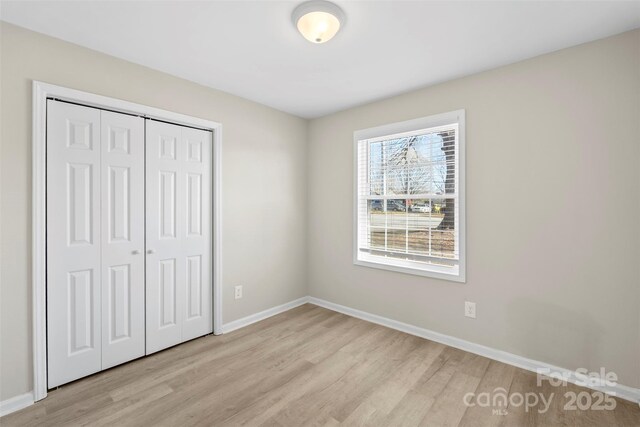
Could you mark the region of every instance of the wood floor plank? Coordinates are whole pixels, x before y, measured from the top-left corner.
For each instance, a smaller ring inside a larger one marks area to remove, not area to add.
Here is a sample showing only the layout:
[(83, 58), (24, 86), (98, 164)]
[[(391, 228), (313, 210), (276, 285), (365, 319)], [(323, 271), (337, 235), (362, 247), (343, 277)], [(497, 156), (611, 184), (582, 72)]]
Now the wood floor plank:
[[(261, 425), (292, 402), (305, 396), (317, 393), (338, 381), (359, 362), (354, 357), (334, 351), (322, 358), (309, 371), (285, 386), (274, 390), (270, 393), (259, 397), (254, 403), (228, 419), (223, 425), (233, 426), (238, 425)], [(357, 326), (351, 329), (341, 339), (343, 345), (369, 330), (373, 326), (360, 321)]]
[[(513, 405), (510, 398), (509, 404), (507, 405), (506, 414), (501, 421), (501, 426), (522, 426), (524, 427), (540, 425), (545, 425), (540, 422), (537, 411), (533, 410), (529, 410), (523, 405)], [(528, 392), (539, 392), (539, 388), (537, 387), (536, 374), (531, 372), (517, 369), (515, 372), (509, 391), (510, 396), (517, 394), (525, 395)]]
[(615, 420), (611, 425), (615, 425), (629, 427), (636, 426), (634, 427), (640, 426), (640, 413), (639, 408), (640, 404), (636, 404), (625, 400), (616, 399), (616, 407), (613, 412)]
[[(466, 409), (465, 414), (460, 422), (460, 426), (478, 426), (478, 420), (484, 420), (482, 426), (500, 426), (502, 422), (503, 412), (507, 410), (507, 402), (499, 399), (501, 395), (505, 396), (505, 401), (510, 388), (516, 368), (497, 361), (491, 361), (487, 369), (473, 395), (468, 396), (467, 400), (471, 406)], [(477, 400), (480, 395), (480, 401)]]
[(387, 426), (404, 426), (411, 427), (420, 425), (435, 402), (435, 397), (429, 396), (410, 389), (399, 403), (391, 412), (381, 424)]
[[(375, 408), (376, 416), (385, 419), (400, 402), (427, 370), (445, 347), (440, 344), (432, 342), (424, 343), (422, 339), (414, 337), (412, 338), (417, 341), (418, 345), (401, 363), (391, 376), (384, 382), (379, 385), (374, 391), (362, 404), (362, 410), (368, 413), (370, 408)], [(378, 423), (372, 420), (372, 414), (369, 414), (369, 424)]]
[(214, 361), (205, 366), (193, 375), (185, 375), (170, 379), (168, 383), (183, 399), (178, 400), (170, 399), (156, 402), (158, 410), (152, 422), (170, 422), (185, 413), (198, 413), (198, 418), (203, 417), (211, 421), (220, 421), (229, 416), (228, 412), (233, 410), (236, 402), (244, 402), (245, 398), (240, 399), (235, 396), (256, 392), (258, 384), (262, 381), (267, 381), (270, 376), (277, 376), (282, 369), (288, 369), (288, 364), (299, 365), (302, 370), (308, 369), (311, 363), (302, 359), (296, 360), (295, 355), (296, 347), (307, 339), (322, 333), (321, 324), (317, 324), (300, 331), (295, 337), (290, 335), (276, 340), (270, 340), (268, 344), (258, 349), (251, 350), (245, 357), (227, 361), (227, 365), (232, 366), (221, 370)]
[[(52, 390), (47, 398), (30, 407), (1, 418), (1, 426), (65, 426), (69, 425), (114, 426), (294, 426), (417, 426), (421, 425), (500, 426), (570, 425), (585, 426), (640, 426), (640, 406), (617, 398), (615, 410), (566, 410), (569, 393), (596, 393), (571, 384), (555, 387), (544, 380), (539, 387), (535, 374), (469, 353), (315, 306), (307, 304), (222, 336), (206, 336)], [(547, 411), (543, 412), (508, 403), (505, 413), (494, 413), (492, 407), (464, 405), (467, 393), (491, 393), (500, 388), (510, 395), (532, 393), (555, 396)]]
[[(308, 421), (310, 414), (327, 414), (341, 422), (357, 405), (357, 399), (368, 391), (382, 378), (388, 376), (395, 362), (384, 356), (385, 353), (391, 351), (389, 345), (395, 338), (394, 332), (375, 325), (369, 332), (359, 337), (338, 351), (338, 357), (352, 358), (357, 362), (340, 378), (326, 388), (308, 393), (293, 401), (273, 417), (276, 421), (284, 425), (299, 425)], [(352, 346), (354, 342), (369, 343), (379, 350), (374, 352), (368, 352), (364, 346)]]
[(426, 426), (458, 426), (467, 408), (463, 403), (464, 396), (468, 392), (475, 392), (480, 381), (480, 378), (461, 372), (456, 372), (451, 377), (449, 382), (442, 391), (442, 393), (436, 398), (434, 403), (423, 419), (421, 425)]

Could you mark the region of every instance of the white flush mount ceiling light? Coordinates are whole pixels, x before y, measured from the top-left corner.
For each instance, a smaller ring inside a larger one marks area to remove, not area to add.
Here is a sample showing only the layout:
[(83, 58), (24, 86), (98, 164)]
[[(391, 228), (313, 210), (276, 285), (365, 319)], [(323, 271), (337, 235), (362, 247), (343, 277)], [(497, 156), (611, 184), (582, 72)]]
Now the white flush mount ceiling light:
[(310, 42), (319, 44), (327, 41), (334, 37), (336, 34), (345, 23), (345, 15), (341, 8), (328, 1), (316, 0), (303, 3), (296, 7), (292, 14), (292, 19), (294, 24), (301, 34)]

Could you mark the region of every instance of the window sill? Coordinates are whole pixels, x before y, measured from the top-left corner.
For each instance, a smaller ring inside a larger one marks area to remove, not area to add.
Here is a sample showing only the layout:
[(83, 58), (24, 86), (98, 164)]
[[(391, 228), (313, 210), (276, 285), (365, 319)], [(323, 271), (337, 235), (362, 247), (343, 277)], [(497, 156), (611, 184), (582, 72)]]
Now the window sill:
[(391, 271), (407, 274), (434, 278), (462, 283), (466, 283), (464, 268), (462, 270), (459, 265), (449, 269), (445, 270), (436, 266), (430, 266), (429, 269), (419, 268), (416, 266), (411, 266), (412, 262), (398, 259), (398, 260), (382, 257), (362, 255), (354, 259), (354, 265)]

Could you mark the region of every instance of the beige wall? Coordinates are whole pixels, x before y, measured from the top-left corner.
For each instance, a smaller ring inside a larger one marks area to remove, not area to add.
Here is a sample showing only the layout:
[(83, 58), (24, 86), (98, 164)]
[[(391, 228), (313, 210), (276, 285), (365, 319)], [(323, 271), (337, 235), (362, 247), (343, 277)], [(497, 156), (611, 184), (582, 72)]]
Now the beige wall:
[[(635, 31), (334, 114), (310, 122), (308, 158), (308, 275), (310, 295), (516, 354), (572, 369), (605, 367), (617, 373), (622, 384), (640, 388), (640, 31)], [(455, 110), (466, 109), (467, 199), (467, 284), (461, 284), (352, 265), (353, 130)], [(474, 320), (463, 317), (463, 301), (476, 301), (478, 317)]]
[[(32, 390), (31, 359), (31, 226), (31, 83), (33, 79), (174, 111), (219, 122), (223, 125), (223, 304), (224, 322), (228, 322), (306, 295), (305, 271), (306, 173), (306, 121), (252, 102), (93, 51), (2, 23), (1, 28), (1, 183), (0, 366), (0, 401)], [(244, 298), (237, 301), (233, 299), (233, 285), (244, 285)], [(269, 245), (269, 250), (261, 250), (262, 245)]]

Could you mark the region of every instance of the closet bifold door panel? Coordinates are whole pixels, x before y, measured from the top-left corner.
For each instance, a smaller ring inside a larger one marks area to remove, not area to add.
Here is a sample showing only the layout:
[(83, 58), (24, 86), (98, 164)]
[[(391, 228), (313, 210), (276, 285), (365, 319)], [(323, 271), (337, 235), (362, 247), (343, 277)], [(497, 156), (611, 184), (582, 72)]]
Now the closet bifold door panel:
[(144, 220), (144, 118), (105, 111), (101, 111), (102, 173), (101, 187), (102, 279), (102, 370), (145, 355), (145, 297)]
[(211, 174), (212, 132), (205, 131), (146, 119), (146, 306), (147, 354), (151, 353), (212, 332), (211, 235)]
[(144, 119), (82, 106), (49, 100), (47, 104), (47, 309), (48, 387), (54, 387), (141, 356), (145, 354), (144, 300)]
[(100, 218), (100, 110), (48, 100), (47, 111), (47, 322), (48, 348), (48, 387), (54, 387), (101, 370), (101, 247)]

